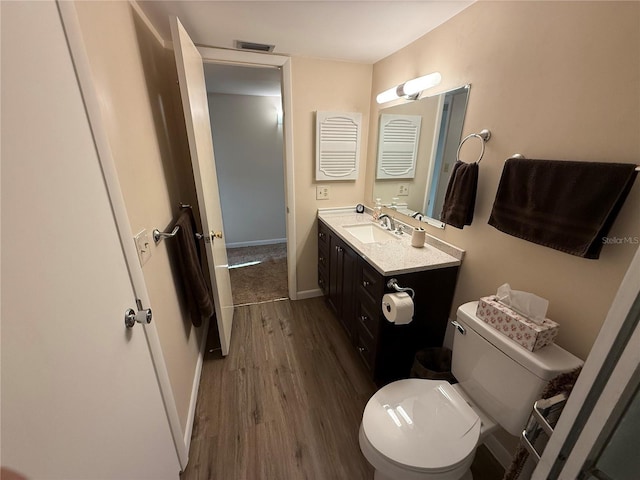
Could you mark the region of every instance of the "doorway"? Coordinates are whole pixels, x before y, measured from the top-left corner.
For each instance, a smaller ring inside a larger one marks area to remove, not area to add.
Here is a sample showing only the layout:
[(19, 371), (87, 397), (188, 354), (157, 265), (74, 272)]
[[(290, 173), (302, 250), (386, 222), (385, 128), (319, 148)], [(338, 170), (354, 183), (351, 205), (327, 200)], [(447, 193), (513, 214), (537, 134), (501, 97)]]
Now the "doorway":
[(287, 241), (285, 187), (285, 171), (282, 122), (281, 73), (279, 68), (221, 63), (204, 63), (206, 85), (222, 211), (234, 306), (288, 298), (287, 267)]

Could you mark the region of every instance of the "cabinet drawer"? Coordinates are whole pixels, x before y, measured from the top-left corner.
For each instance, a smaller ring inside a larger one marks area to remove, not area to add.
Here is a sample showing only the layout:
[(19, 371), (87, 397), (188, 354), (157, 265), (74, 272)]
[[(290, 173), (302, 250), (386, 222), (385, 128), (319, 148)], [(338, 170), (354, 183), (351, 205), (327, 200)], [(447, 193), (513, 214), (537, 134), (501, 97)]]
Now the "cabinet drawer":
[(319, 268), (318, 271), (318, 284), (324, 296), (329, 294), (329, 287), (325, 271)]
[(376, 308), (371, 302), (359, 300), (356, 315), (358, 323), (375, 339), (377, 336), (380, 318), (379, 311), (379, 306)]
[(376, 354), (375, 341), (373, 337), (369, 333), (362, 325), (361, 323), (358, 323), (356, 331), (356, 347), (359, 354), (362, 359), (369, 370), (373, 372), (374, 363)]
[(329, 259), (327, 254), (328, 253), (323, 250), (319, 249), (318, 254), (318, 268), (326, 272), (328, 269), (329, 263)]
[(321, 251), (327, 254), (329, 250), (329, 230), (327, 226), (322, 222), (318, 220), (318, 246), (319, 252)]
[(361, 292), (365, 292), (368, 296), (371, 304), (376, 304), (381, 300), (384, 290), (384, 277), (376, 271), (365, 262), (361, 262), (361, 273), (359, 276), (360, 283), (359, 288)]

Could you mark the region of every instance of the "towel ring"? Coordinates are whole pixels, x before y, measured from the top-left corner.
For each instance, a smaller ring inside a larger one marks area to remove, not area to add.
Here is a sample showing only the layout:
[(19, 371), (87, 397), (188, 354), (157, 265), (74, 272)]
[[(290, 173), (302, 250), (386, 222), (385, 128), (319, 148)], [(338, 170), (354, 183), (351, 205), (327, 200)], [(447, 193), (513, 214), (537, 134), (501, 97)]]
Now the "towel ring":
[(460, 143), (458, 147), (456, 157), (457, 161), (461, 161), (460, 158), (460, 151), (462, 146), (465, 142), (471, 138), (477, 138), (481, 140), (481, 152), (479, 157), (475, 163), (480, 163), (484, 155), (485, 149), (485, 144), (491, 137), (491, 133), (488, 129), (484, 129), (479, 133), (473, 133), (466, 136)]

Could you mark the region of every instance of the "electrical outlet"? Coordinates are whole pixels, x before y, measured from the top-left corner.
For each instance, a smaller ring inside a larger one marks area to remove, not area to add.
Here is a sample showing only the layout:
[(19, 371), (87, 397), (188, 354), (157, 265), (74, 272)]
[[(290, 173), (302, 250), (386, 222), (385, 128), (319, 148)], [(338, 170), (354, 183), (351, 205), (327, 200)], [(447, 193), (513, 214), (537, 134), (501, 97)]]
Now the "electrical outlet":
[(316, 200), (328, 200), (329, 198), (329, 186), (327, 185), (317, 185), (316, 188)]
[(139, 259), (141, 266), (145, 264), (151, 256), (151, 247), (148, 233), (145, 228), (140, 232), (134, 238)]
[(401, 183), (398, 187), (398, 196), (408, 196), (409, 194), (409, 186), (408, 184)]

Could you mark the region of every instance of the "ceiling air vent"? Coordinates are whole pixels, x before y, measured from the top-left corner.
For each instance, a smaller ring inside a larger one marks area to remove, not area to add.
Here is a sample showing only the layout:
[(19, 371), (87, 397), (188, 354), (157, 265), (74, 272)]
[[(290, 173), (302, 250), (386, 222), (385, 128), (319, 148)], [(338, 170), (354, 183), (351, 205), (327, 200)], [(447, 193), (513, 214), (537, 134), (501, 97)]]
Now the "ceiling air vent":
[(275, 49), (275, 45), (271, 45), (245, 41), (235, 40), (235, 48), (242, 50), (248, 50), (262, 52), (271, 52)]

